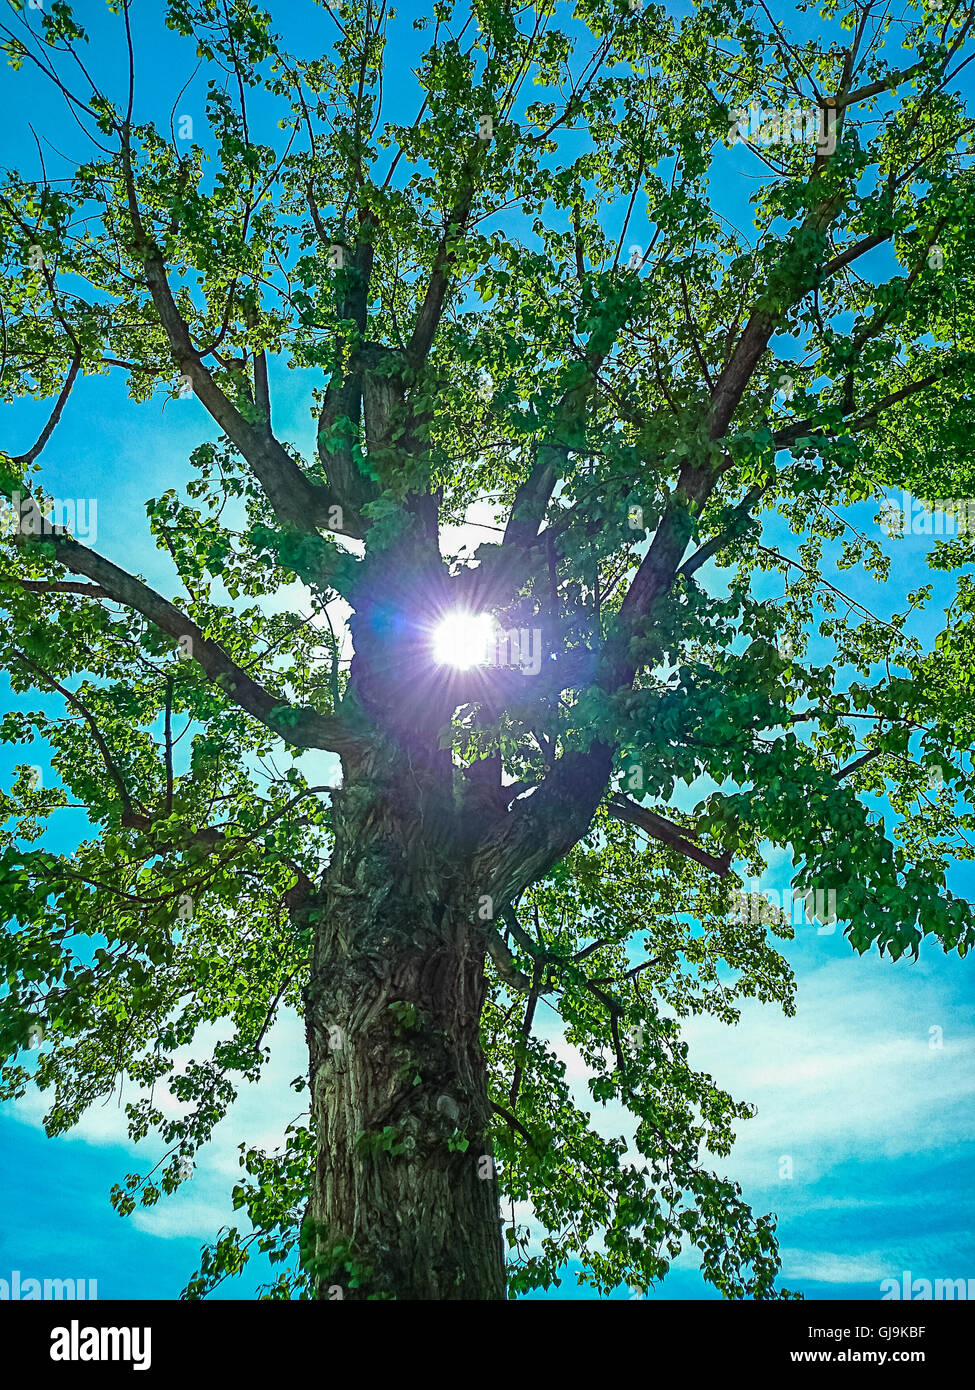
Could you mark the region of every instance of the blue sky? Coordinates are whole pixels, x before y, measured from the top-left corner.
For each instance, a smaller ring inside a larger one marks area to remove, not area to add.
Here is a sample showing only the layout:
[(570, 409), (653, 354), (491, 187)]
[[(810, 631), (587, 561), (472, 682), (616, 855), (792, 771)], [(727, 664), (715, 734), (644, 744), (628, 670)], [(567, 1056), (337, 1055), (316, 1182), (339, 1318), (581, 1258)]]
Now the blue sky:
[[(805, 926), (785, 948), (799, 982), (797, 1015), (790, 1019), (768, 1006), (746, 1004), (736, 1029), (702, 1018), (684, 1026), (692, 1064), (759, 1109), (721, 1169), (739, 1180), (754, 1210), (778, 1212), (784, 1283), (811, 1298), (878, 1298), (880, 1281), (910, 1269), (916, 1277), (970, 1277), (972, 1268), (975, 1040), (966, 963), (924, 946), (919, 963), (856, 957), (842, 937)], [(260, 1085), (246, 1089), (179, 1194), (122, 1221), (110, 1207), (107, 1192), (126, 1172), (149, 1168), (160, 1150), (129, 1144), (117, 1099), (93, 1109), (71, 1135), (50, 1141), (40, 1128), (45, 1101), (36, 1094), (0, 1107), (0, 1279), (19, 1268), (23, 1276), (97, 1278), (99, 1298), (175, 1297), (194, 1268), (201, 1243), (234, 1218), (229, 1193), (238, 1174), (237, 1145), (243, 1140), (273, 1148), (302, 1105), (287, 1083), (306, 1068), (301, 1024), (286, 1014), (271, 1033), (272, 1060)], [(98, 498), (98, 549), (168, 592), (175, 587), (169, 560), (151, 547), (144, 519), (144, 500), (186, 480), (188, 452), (213, 431), (195, 400), (133, 406), (117, 373), (82, 383), (44, 457), (44, 488), (55, 495)], [(45, 89), (24, 73), (4, 76), (10, 110), (28, 113), (38, 133), (72, 155), (83, 145)], [(850, 592), (882, 613), (897, 607), (904, 590), (917, 582), (926, 541), (911, 537), (901, 543), (886, 592), (855, 570), (845, 578)], [(147, 112), (168, 121), (172, 75), (188, 67), (170, 35), (153, 29), (153, 66), (140, 71)], [(308, 448), (313, 432), (304, 406), (311, 380), (271, 366), (276, 418), (283, 435)], [(722, 210), (744, 227), (755, 169), (738, 150), (720, 155), (715, 190)], [(304, 4), (276, 5), (288, 40), (306, 30), (304, 52), (329, 34), (328, 17)], [(654, 1298), (711, 1297), (690, 1260), (681, 1259)], [(8, 409), (7, 447), (23, 448), (31, 441), (45, 408), (28, 403)], [(32, 170), (33, 144), (24, 124), (11, 118), (3, 130), (3, 162)], [(93, 61), (119, 70), (105, 37), (116, 28), (98, 14), (92, 23)], [(50, 844), (67, 849), (86, 831), (81, 812), (64, 813)], [(267, 1271), (255, 1262), (244, 1277), (216, 1296), (247, 1297)], [(0, 748), (0, 774), (19, 761), (45, 762), (41, 751)], [(771, 862), (762, 886), (785, 887), (792, 877), (785, 855)], [(583, 1096), (584, 1076), (579, 1058), (553, 1035)], [(597, 1122), (615, 1133), (626, 1130), (621, 1115), (597, 1109)], [(552, 1297), (585, 1297), (569, 1275)], [(956, 892), (975, 891), (970, 870), (951, 879)], [(873, 526), (872, 505), (850, 513), (862, 528)], [(405, 64), (390, 72), (392, 99), (402, 87)], [(2, 683), (3, 705), (39, 703), (10, 696)], [(930, 636), (939, 604), (917, 630)], [(335, 761), (322, 757), (325, 778)]]

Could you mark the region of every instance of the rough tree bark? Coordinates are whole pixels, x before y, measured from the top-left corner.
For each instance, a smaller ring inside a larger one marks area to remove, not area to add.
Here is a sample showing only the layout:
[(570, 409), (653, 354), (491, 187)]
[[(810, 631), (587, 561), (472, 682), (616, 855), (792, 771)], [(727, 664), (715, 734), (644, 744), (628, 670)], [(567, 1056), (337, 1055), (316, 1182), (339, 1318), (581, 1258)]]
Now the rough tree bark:
[[(438, 619), (459, 601), (476, 610), (516, 591), (528, 563), (513, 544), (497, 574), (474, 571), (451, 577), (439, 549), (439, 496), (407, 492), (395, 540), (367, 548), (349, 599), (354, 650), (341, 716), (360, 735), (357, 750), (343, 753), (343, 783), (332, 804), (333, 855), (323, 886), (305, 1014), (317, 1163), (304, 1231), (306, 1263), (320, 1298), (504, 1299), (505, 1284), (498, 1197), (490, 1141), (491, 1105), (478, 1029), (486, 991), (484, 951), (507, 953), (490, 925), (525, 888), (549, 870), (584, 834), (609, 779), (611, 749), (566, 754), (529, 811), (510, 814), (497, 757), (486, 757), (461, 773), (439, 740), (455, 709), (472, 698), (484, 705), (489, 689), (463, 690), (463, 678), (431, 665), (431, 635)], [(407, 406), (404, 362), (371, 344), (356, 355), (358, 378), (340, 407), (348, 411), (361, 394), (362, 424), (371, 466), (391, 476), (407, 476), (426, 449), (424, 422)], [(322, 414), (323, 428), (340, 406), (338, 393)], [(335, 467), (330, 445), (322, 459), (332, 481)]]
[[(449, 868), (411, 847), (408, 831), (418, 823), (416, 807), (398, 800), (403, 787), (350, 785), (336, 797), (335, 852), (325, 887), (325, 912), (317, 935), (307, 1014), (313, 1120), (319, 1157), (308, 1214), (319, 1296), (447, 1300), (503, 1299), (504, 1277), (497, 1194), (490, 1145), (486, 1064), (479, 1040), (480, 1015), (485, 996), (484, 949)], [(346, 1259), (354, 1263), (356, 1287), (350, 1287)]]
[(347, 699), (360, 709), (366, 735), (359, 755), (345, 757), (343, 785), (333, 798), (333, 852), (322, 890), (306, 1012), (313, 1122), (319, 1154), (304, 1232), (318, 1297), (448, 1300), (504, 1299), (505, 1287), (497, 1189), (492, 1161), (486, 1063), (478, 1035), (485, 990), (483, 930), (478, 930), (478, 885), (470, 880), (470, 839), (456, 794), (451, 753), (438, 747), (438, 732), (450, 714), (442, 695), (424, 687), (420, 672), (430, 681), (429, 637), (416, 622), (420, 592), (436, 592), (435, 574), (408, 546), (395, 557), (401, 603), (373, 603), (365, 586), (353, 622), (357, 639)]
[[(364, 559), (349, 621), (355, 645), (342, 717), (360, 736), (357, 748), (343, 754), (343, 784), (332, 800), (332, 860), (323, 880), (306, 1014), (317, 1165), (305, 1225), (306, 1257), (319, 1297), (463, 1300), (505, 1298), (498, 1192), (490, 1143), (491, 1105), (478, 1029), (486, 991), (484, 952), (508, 954), (492, 924), (529, 884), (547, 872), (585, 832), (608, 781), (611, 750), (565, 754), (547, 785), (512, 814), (496, 754), (460, 770), (440, 738), (456, 707), (492, 688), (431, 664), (431, 630), (456, 600), (452, 579), (438, 551), (436, 499), (411, 495), (403, 506), (408, 519), (394, 545)], [(496, 672), (489, 680), (525, 678)]]

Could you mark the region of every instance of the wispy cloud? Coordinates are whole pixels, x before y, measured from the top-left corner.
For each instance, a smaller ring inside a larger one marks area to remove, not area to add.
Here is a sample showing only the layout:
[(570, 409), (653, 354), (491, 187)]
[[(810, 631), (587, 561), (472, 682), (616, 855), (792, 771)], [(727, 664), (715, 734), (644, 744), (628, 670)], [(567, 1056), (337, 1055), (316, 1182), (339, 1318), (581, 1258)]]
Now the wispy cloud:
[[(684, 1021), (691, 1063), (737, 1097), (757, 1104), (758, 1116), (742, 1125), (731, 1157), (714, 1165), (739, 1181), (754, 1209), (779, 1213), (784, 1283), (793, 1288), (822, 1286), (855, 1297), (879, 1297), (880, 1281), (907, 1269), (927, 1278), (969, 1274), (973, 1201), (964, 1178), (974, 1136), (975, 1034), (967, 1012), (965, 962), (935, 957), (918, 965), (855, 957), (841, 941), (825, 939), (793, 943), (801, 985), (795, 1018), (748, 1000), (736, 1028), (705, 1017)], [(297, 1015), (286, 1013), (269, 1036), (273, 1057), (258, 1085), (243, 1085), (237, 1104), (199, 1155), (194, 1176), (178, 1193), (129, 1219), (139, 1237), (175, 1249), (179, 1237), (208, 1240), (221, 1225), (235, 1221), (228, 1192), (240, 1173), (237, 1146), (242, 1142), (273, 1149), (308, 1101), (288, 1084), (306, 1069), (303, 1029)], [(143, 1172), (158, 1156), (149, 1144), (132, 1146), (126, 1137), (124, 1113), (115, 1101), (89, 1111), (69, 1141), (103, 1153), (100, 1165), (118, 1165), (118, 1150), (136, 1155), (132, 1166)], [(576, 1096), (603, 1135), (630, 1134), (633, 1122), (621, 1105), (596, 1105), (586, 1087), (587, 1068), (579, 1052), (566, 1042), (553, 1015), (545, 1028)], [(4, 1110), (37, 1129), (50, 1100), (33, 1092)], [(156, 1098), (169, 1114), (183, 1107), (171, 1095), (157, 1091)], [(530, 1210), (520, 1204), (516, 1218), (538, 1232)], [(791, 1177), (783, 1175), (783, 1157), (791, 1162)], [(199, 1045), (185, 1055), (204, 1055)]]
[(786, 1249), (781, 1252), (783, 1260), (783, 1279), (787, 1283), (802, 1279), (823, 1283), (836, 1284), (878, 1283), (889, 1274), (889, 1261), (883, 1252), (877, 1251), (858, 1254)]

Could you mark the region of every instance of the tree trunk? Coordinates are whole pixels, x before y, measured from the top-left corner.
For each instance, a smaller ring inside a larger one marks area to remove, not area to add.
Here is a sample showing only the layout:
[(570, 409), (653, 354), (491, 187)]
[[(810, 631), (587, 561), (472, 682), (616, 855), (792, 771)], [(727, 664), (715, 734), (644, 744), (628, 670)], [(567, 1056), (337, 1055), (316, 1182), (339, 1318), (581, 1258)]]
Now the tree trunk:
[(439, 834), (437, 819), (450, 814), (449, 757), (435, 769), (397, 768), (377, 757), (368, 777), (349, 782), (333, 798), (334, 846), (316, 938), (306, 1015), (310, 1062), (311, 1108), (318, 1158), (303, 1236), (305, 1260), (320, 1298), (466, 1300), (506, 1297), (497, 1189), (490, 1145), (486, 1063), (478, 1036), (485, 991), (483, 939), (477, 929), (476, 895), (463, 883), (450, 833)]
[(355, 646), (344, 705), (361, 736), (355, 751), (343, 754), (343, 783), (332, 799), (332, 858), (325, 878), (306, 1004), (313, 1123), (318, 1159), (303, 1233), (304, 1257), (319, 1297), (454, 1300), (504, 1299), (505, 1283), (498, 1197), (490, 1139), (491, 1108), (478, 1027), (485, 996), (484, 952), (489, 943), (495, 964), (516, 984), (511, 958), (498, 934), (484, 927), (584, 834), (608, 778), (610, 753), (565, 755), (547, 789), (532, 798), (532, 815), (509, 815), (498, 751), (460, 771), (441, 736), (455, 709), (473, 699), (486, 707), (497, 679), (436, 668), (430, 652), (434, 622), (455, 603), (437, 547), (435, 500), (411, 497), (396, 546), (362, 562), (349, 621)]

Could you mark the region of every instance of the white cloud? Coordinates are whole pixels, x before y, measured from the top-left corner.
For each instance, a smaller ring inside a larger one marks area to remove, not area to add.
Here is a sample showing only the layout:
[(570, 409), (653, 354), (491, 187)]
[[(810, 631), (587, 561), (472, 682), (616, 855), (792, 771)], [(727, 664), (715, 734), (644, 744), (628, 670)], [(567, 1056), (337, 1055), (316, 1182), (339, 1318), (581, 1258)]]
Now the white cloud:
[[(755, 1210), (775, 1209), (794, 1229), (800, 1221), (805, 1244), (816, 1244), (817, 1217), (834, 1222), (821, 1236), (828, 1249), (787, 1248), (783, 1253), (783, 1283), (804, 1279), (833, 1284), (876, 1282), (903, 1268), (942, 1269), (966, 1222), (966, 1212), (932, 1230), (930, 1239), (895, 1235), (916, 1207), (941, 1212), (945, 1204), (936, 1190), (918, 1192), (889, 1178), (906, 1173), (902, 1161), (930, 1156), (931, 1162), (950, 1162), (960, 1146), (974, 1138), (975, 1037), (951, 973), (959, 963), (897, 964), (850, 953), (801, 970), (797, 1015), (788, 1019), (777, 1008), (745, 1000), (740, 1024), (731, 1028), (711, 1018), (692, 1018), (682, 1023), (691, 1065), (706, 1072), (734, 1096), (758, 1105), (758, 1117), (741, 1125), (732, 1156), (713, 1165), (739, 1181)], [(240, 1176), (237, 1145), (242, 1141), (271, 1150), (282, 1142), (285, 1127), (307, 1107), (307, 1092), (296, 1093), (288, 1083), (308, 1067), (301, 1019), (288, 1010), (270, 1033), (271, 1060), (259, 1085), (243, 1085), (238, 1102), (197, 1159), (196, 1173), (177, 1195), (132, 1215), (136, 1227), (164, 1239), (188, 1235), (210, 1238), (219, 1226), (235, 1220), (228, 1189)], [(594, 1103), (586, 1085), (587, 1067), (577, 1048), (568, 1045), (555, 1017), (545, 1015), (544, 1035), (564, 1064), (573, 1095), (603, 1136), (631, 1135), (634, 1123), (622, 1106)], [(95, 1145), (122, 1145), (136, 1155), (132, 1166), (144, 1173), (161, 1153), (159, 1144), (130, 1145), (116, 1097), (88, 1112), (70, 1137)], [(33, 1092), (8, 1107), (21, 1121), (38, 1127), (51, 1098)], [(836, 1224), (847, 1212), (851, 1249), (837, 1250)], [(793, 1179), (779, 1180), (779, 1158), (787, 1153), (793, 1160)], [(888, 1249), (857, 1250), (857, 1231), (874, 1247), (891, 1231)], [(182, 1108), (168, 1092), (156, 1092), (167, 1114)], [(518, 1218), (539, 1234), (529, 1208), (519, 1205)], [(931, 1027), (943, 1029), (943, 1047), (931, 1048)], [(860, 1190), (865, 1173), (880, 1179)], [(184, 1055), (207, 1055), (199, 1044)]]
[(803, 1279), (834, 1284), (877, 1283), (879, 1296), (879, 1282), (890, 1274), (890, 1260), (883, 1252), (875, 1251), (857, 1254), (793, 1249), (783, 1249), (782, 1254), (782, 1281), (787, 1287), (792, 1280)]
[[(284, 1009), (265, 1039), (272, 1052), (259, 1083), (244, 1082), (228, 1115), (215, 1128), (212, 1140), (195, 1156), (195, 1176), (172, 1197), (163, 1196), (155, 1208), (137, 1209), (132, 1218), (136, 1225), (163, 1235), (210, 1234), (213, 1230), (213, 1204), (183, 1199), (191, 1186), (216, 1180), (220, 1190), (229, 1193), (228, 1177), (235, 1180), (241, 1176), (238, 1149), (240, 1143), (272, 1150), (282, 1144), (286, 1127), (307, 1108), (307, 1092), (299, 1093), (290, 1088), (291, 1079), (308, 1071), (303, 1026), (294, 1011)], [(108, 1102), (102, 1101), (91, 1107), (63, 1138), (99, 1147), (121, 1146), (133, 1154), (133, 1170), (145, 1174), (166, 1150), (160, 1139), (152, 1136), (136, 1146), (128, 1137), (125, 1110), (119, 1106), (117, 1090)], [(19, 1121), (41, 1129), (54, 1092), (41, 1093), (32, 1088), (22, 1098), (9, 1103), (8, 1109)], [(225, 1026), (209, 1025), (199, 1031), (196, 1042), (174, 1053), (177, 1070), (192, 1058), (205, 1058), (227, 1031)], [(186, 1113), (192, 1107), (175, 1099), (168, 1087), (157, 1085), (152, 1101), (168, 1117)], [(123, 1105), (147, 1094), (146, 1089), (129, 1087), (122, 1094)], [(228, 1199), (217, 1223), (225, 1222), (230, 1208)]]
[[(162, 1239), (184, 1238), (198, 1235), (201, 1239), (212, 1239), (223, 1225), (231, 1224), (235, 1214), (225, 1192), (222, 1202), (218, 1197), (183, 1197), (181, 1188), (179, 1193), (169, 1198), (161, 1198), (157, 1205), (147, 1208), (137, 1207), (129, 1219), (138, 1230)], [(246, 1230), (248, 1225), (245, 1213), (235, 1213), (241, 1218), (240, 1225)]]
[[(796, 1180), (813, 1181), (843, 1161), (893, 1159), (960, 1144), (975, 1138), (972, 1098), (975, 1093), (975, 1037), (961, 1007), (946, 1002), (944, 984), (922, 972), (893, 974), (890, 963), (851, 957), (832, 960), (804, 976), (795, 1017), (788, 1018), (771, 1008), (750, 1002), (743, 1007), (741, 1023), (732, 1030), (708, 1017), (689, 1020), (684, 1029), (692, 1065), (704, 1070), (735, 1096), (758, 1105), (758, 1117), (742, 1125), (729, 1168), (741, 1180), (775, 1182), (779, 1155), (792, 1155)], [(943, 1046), (932, 1049), (929, 1027), (943, 1027)]]

